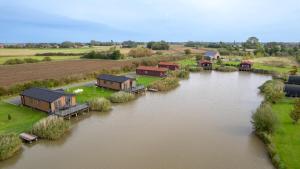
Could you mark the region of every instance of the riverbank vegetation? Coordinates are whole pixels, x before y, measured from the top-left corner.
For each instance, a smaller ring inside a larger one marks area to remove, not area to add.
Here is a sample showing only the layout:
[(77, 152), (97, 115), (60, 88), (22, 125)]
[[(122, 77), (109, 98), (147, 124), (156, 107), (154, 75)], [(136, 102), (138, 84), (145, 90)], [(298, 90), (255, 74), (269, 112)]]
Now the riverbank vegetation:
[(102, 112), (106, 112), (110, 110), (111, 110), (111, 103), (108, 99), (101, 97), (97, 97), (99, 98), (94, 98), (88, 101), (88, 103), (90, 107), (91, 110), (96, 111)]
[(18, 64), (33, 63), (44, 62), (48, 61), (52, 61), (53, 60), (49, 57), (45, 57), (41, 60), (32, 58), (27, 57), (29, 58), (20, 59), (18, 58), (9, 59), (7, 60), (2, 64), (7, 65), (13, 65)]
[(11, 157), (18, 152), (21, 148), (22, 143), (18, 136), (14, 134), (6, 134), (4, 135), (0, 135), (0, 161), (3, 160), (7, 159)]
[(114, 93), (109, 97), (111, 98), (109, 98), (112, 103), (123, 103), (131, 101), (135, 99), (135, 95), (127, 92), (120, 91), (115, 93)]
[(235, 67), (229, 66), (219, 66), (215, 67), (216, 72), (217, 71), (226, 72), (234, 72), (239, 70)]
[(187, 79), (189, 78), (190, 70), (189, 72), (189, 67), (186, 67), (188, 68), (172, 71), (170, 71), (169, 74), (170, 76), (181, 79)]
[(70, 122), (65, 120), (61, 117), (53, 116), (49, 116), (46, 118), (42, 119), (35, 124), (33, 126), (31, 131), (32, 133), (40, 138), (44, 139), (55, 140), (61, 138), (70, 128)]
[(159, 91), (168, 91), (175, 88), (179, 86), (179, 82), (178, 78), (172, 77), (168, 77), (161, 80), (157, 81), (156, 81), (150, 85), (149, 84), (149, 88), (155, 89)]

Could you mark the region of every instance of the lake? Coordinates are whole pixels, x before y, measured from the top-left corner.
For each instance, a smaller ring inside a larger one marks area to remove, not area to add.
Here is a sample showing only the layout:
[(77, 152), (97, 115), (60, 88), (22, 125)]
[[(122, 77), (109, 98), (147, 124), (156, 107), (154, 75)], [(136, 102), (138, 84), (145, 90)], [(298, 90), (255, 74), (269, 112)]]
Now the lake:
[(0, 168), (11, 169), (118, 169), (246, 169), (272, 169), (273, 167), (269, 159), (262, 142), (254, 135), (250, 121), (252, 112), (258, 107), (262, 99), (257, 88), (272, 77), (268, 76), (241, 72), (227, 73), (215, 72), (192, 73), (190, 79), (180, 81), (181, 86), (167, 93), (148, 93), (134, 101), (126, 104), (114, 105), (112, 111), (108, 113), (100, 113), (94, 112), (72, 119), (73, 125), (72, 131), (62, 139), (55, 141), (41, 141), (33, 145), (24, 145), (22, 152), (13, 158), (0, 163)]

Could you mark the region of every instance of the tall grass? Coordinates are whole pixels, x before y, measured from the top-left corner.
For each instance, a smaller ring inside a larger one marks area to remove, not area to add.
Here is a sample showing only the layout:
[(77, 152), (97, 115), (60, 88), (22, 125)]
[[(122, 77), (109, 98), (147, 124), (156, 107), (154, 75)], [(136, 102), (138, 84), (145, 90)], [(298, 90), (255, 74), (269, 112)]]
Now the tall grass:
[(275, 103), (280, 100), (280, 99), (284, 97), (284, 83), (280, 80), (270, 80), (266, 82), (261, 86), (259, 88), (262, 94), (263, 93), (265, 97), (265, 100), (270, 102)]
[(123, 103), (128, 102), (135, 99), (135, 95), (133, 94), (121, 91), (119, 92), (117, 92), (111, 95), (110, 98), (109, 98), (112, 103)]
[(216, 67), (215, 70), (223, 72), (232, 72), (237, 71), (239, 70), (235, 67), (231, 66), (218, 66), (220, 67)]
[(175, 88), (179, 86), (179, 82), (178, 78), (172, 77), (169, 77), (165, 78), (161, 80), (155, 82), (150, 85), (149, 88), (157, 89), (159, 91), (167, 91)]
[(183, 79), (188, 79), (189, 77), (190, 72), (189, 71), (189, 67), (188, 69), (184, 69), (172, 71), (169, 73), (172, 77)]
[(108, 100), (104, 98), (98, 97), (100, 98), (95, 98), (89, 101), (89, 105), (91, 110), (96, 111), (105, 112), (110, 110), (111, 108), (111, 102)]
[(54, 140), (59, 138), (63, 136), (70, 128), (70, 123), (69, 121), (65, 121), (63, 118), (55, 116), (48, 116), (48, 117), (43, 119), (39, 121), (35, 124), (34, 125), (32, 129), (32, 133), (36, 135), (41, 138), (45, 139)]
[(21, 145), (22, 145), (21, 141), (18, 137), (17, 135), (11, 134), (8, 134), (4, 135), (0, 135), (0, 160), (4, 160), (9, 158), (11, 157), (17, 152), (21, 149)]

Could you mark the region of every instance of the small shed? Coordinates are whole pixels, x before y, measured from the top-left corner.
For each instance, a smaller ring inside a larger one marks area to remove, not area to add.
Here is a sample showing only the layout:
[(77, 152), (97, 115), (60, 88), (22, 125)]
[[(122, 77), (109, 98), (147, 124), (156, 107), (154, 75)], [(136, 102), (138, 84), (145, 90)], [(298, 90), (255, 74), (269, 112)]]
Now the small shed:
[(141, 75), (153, 76), (160, 77), (165, 77), (167, 76), (167, 72), (168, 70), (169, 69), (165, 68), (150, 66), (139, 66), (136, 70), (136, 74)]
[(287, 84), (291, 84), (300, 85), (300, 76), (294, 75), (290, 75), (288, 79)]
[(178, 70), (179, 68), (179, 64), (172, 62), (160, 62), (158, 65), (158, 67), (162, 68), (166, 68), (170, 70)]
[(124, 76), (119, 76), (106, 74), (102, 74), (97, 77), (97, 84), (95, 84), (99, 87), (102, 87), (114, 90), (129, 90), (134, 87), (136, 86), (136, 84), (135, 79)]
[(210, 60), (219, 59), (221, 57), (219, 52), (217, 51), (208, 51), (203, 54), (205, 55), (203, 55), (205, 60)]
[(210, 61), (204, 60), (202, 60), (198, 62), (198, 65), (204, 69), (205, 70), (212, 70), (212, 62)]
[(253, 63), (249, 61), (242, 61), (239, 66), (239, 70), (242, 71), (251, 71), (252, 67), (252, 65)]
[(284, 91), (285, 92), (287, 97), (300, 97), (300, 85), (290, 84), (285, 84)]

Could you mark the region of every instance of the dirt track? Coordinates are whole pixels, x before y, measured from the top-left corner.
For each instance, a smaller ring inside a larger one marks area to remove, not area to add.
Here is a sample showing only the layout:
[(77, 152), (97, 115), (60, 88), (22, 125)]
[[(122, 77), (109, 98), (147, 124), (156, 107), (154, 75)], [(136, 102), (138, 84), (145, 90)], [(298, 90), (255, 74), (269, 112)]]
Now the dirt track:
[(132, 65), (132, 61), (122, 61), (100, 60), (96, 61), (92, 60), (73, 60), (71, 61), (65, 61), (53, 62), (41, 63), (25, 64), (5, 66), (0, 66), (0, 86), (10, 86), (14, 84), (33, 80), (50, 79), (59, 79), (66, 76), (71, 75), (87, 73), (104, 69), (114, 69), (122, 67), (128, 65), (128, 66)]

